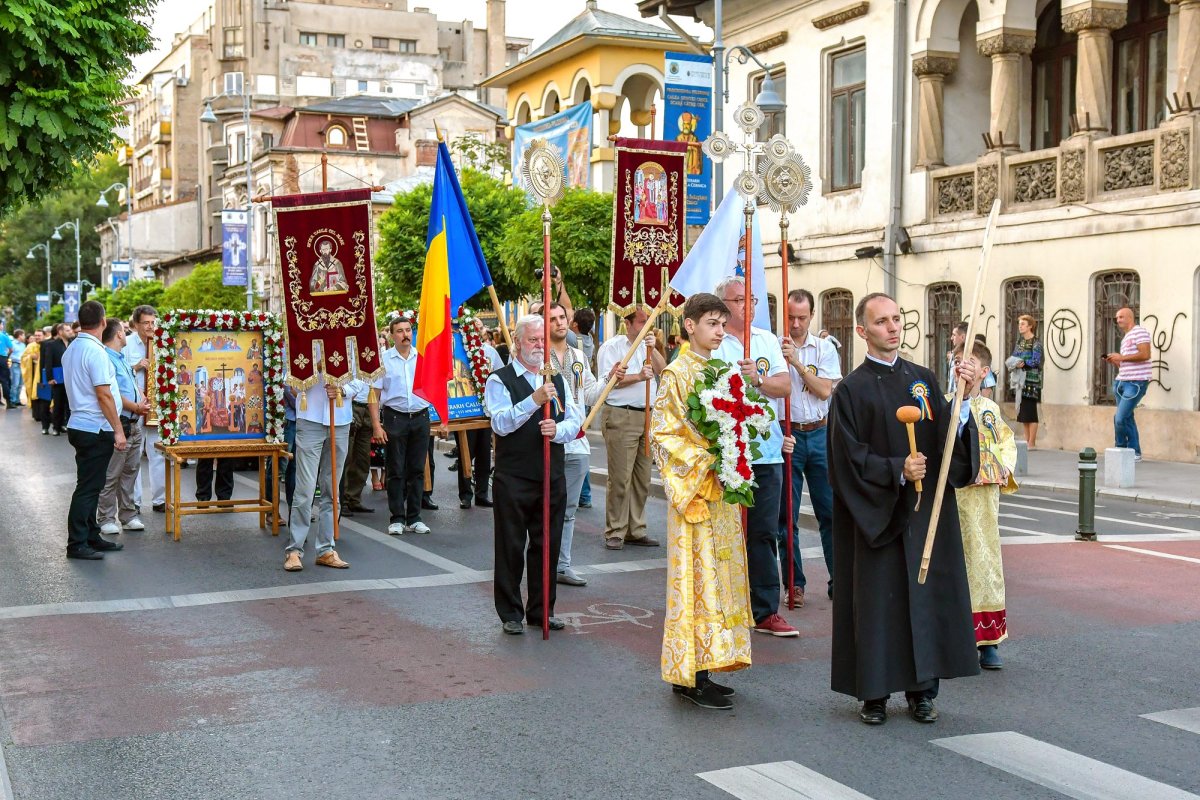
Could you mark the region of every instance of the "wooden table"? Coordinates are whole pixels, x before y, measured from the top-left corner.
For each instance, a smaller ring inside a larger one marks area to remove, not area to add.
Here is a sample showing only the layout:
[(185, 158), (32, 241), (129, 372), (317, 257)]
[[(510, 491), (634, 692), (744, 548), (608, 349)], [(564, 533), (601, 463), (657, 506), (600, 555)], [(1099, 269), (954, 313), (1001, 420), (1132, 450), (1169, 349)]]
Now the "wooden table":
[[(233, 512), (258, 512), (260, 528), (266, 528), (266, 513), (271, 512), (271, 534), (277, 536), (279, 532), (279, 463), (291, 458), (285, 443), (275, 444), (252, 440), (243, 442), (235, 441), (215, 442), (191, 441), (168, 445), (159, 442), (154, 446), (163, 452), (166, 474), (165, 488), (166, 508), (166, 533), (173, 535), (174, 541), (181, 541), (180, 518), (188, 515), (211, 514)], [(202, 501), (181, 501), (180, 474), (186, 459), (248, 458), (258, 459), (259, 490), (257, 498)], [(272, 469), (271, 475), (276, 484), (269, 493), (266, 484), (266, 465), (269, 458)]]

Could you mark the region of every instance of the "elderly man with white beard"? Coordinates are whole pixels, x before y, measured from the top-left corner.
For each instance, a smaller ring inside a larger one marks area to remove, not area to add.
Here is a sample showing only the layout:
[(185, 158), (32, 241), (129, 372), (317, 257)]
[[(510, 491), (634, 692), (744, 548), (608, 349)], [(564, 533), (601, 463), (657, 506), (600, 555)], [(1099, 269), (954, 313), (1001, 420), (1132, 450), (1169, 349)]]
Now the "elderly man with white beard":
[[(564, 622), (553, 616), (556, 585), (552, 577), (549, 586), (549, 606), (544, 609), (541, 558), (543, 543), (543, 440), (550, 437), (550, 552), (559, 553), (566, 505), (566, 485), (564, 444), (577, 438), (583, 420), (562, 375), (555, 374), (550, 382), (543, 382), (541, 374), (545, 352), (543, 316), (525, 315), (518, 320), (513, 336), (514, 356), (509, 364), (491, 374), (485, 387), (485, 405), (496, 439), (493, 487), (495, 542), (495, 606), (505, 634), (521, 635), (524, 622), (539, 628), (546, 613), (551, 630), (562, 630)], [(528, 600), (523, 605), (521, 595), (522, 570), (527, 570)], [(552, 419), (543, 419), (542, 405), (550, 403), (554, 412)]]

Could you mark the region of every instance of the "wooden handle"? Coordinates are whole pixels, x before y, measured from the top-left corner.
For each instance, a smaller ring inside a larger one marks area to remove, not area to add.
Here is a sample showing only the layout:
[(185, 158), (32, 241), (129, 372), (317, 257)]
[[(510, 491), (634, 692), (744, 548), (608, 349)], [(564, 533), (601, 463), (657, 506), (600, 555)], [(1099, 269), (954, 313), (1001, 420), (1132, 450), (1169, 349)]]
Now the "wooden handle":
[[(918, 451), (915, 439), (915, 430), (913, 422), (905, 422), (910, 449), (910, 455), (917, 455)], [(917, 493), (922, 493), (923, 487), (921, 480), (915, 480), (915, 489)]]
[(614, 369), (614, 374), (608, 380), (604, 388), (583, 423), (582, 430), (586, 432), (594, 418), (617, 383), (615, 372), (620, 369), (625, 367), (638, 347), (652, 329), (651, 326), (654, 321), (668, 306), (671, 293), (664, 290), (662, 299), (653, 309), (641, 331), (635, 338), (626, 354)]

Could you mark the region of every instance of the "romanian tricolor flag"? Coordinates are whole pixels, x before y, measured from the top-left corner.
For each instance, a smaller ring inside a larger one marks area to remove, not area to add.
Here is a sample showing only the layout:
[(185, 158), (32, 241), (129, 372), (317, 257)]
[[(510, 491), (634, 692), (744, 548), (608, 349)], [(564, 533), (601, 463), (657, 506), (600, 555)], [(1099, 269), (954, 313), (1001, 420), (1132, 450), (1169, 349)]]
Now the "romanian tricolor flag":
[(446, 144), (439, 141), (427, 239), (427, 248), (419, 309), (416, 347), (418, 356), (414, 382), (414, 393), (428, 401), (444, 423), (449, 420), (449, 400), (447, 384), (453, 377), (452, 309), (457, 309), (481, 290), (492, 283)]

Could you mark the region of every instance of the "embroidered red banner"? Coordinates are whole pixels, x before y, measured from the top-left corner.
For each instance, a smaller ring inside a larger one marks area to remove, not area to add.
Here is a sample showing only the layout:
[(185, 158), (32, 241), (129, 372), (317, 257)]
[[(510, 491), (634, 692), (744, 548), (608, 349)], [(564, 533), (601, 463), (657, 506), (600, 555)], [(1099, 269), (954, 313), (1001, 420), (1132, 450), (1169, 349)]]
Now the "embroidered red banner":
[(376, 332), (370, 246), (371, 221), (370, 188), (272, 197), (276, 217), (284, 298), (288, 358), (286, 382), (299, 391), (309, 388), (326, 376), (325, 382), (342, 385), (357, 377), (371, 380), (383, 374)]
[[(662, 293), (682, 262), (685, 248), (686, 177), (687, 143), (623, 138), (615, 139), (616, 152), (612, 260), (609, 308), (622, 317), (639, 308), (648, 311), (661, 300)], [(687, 298), (673, 292), (670, 302), (672, 312), (679, 313)]]

